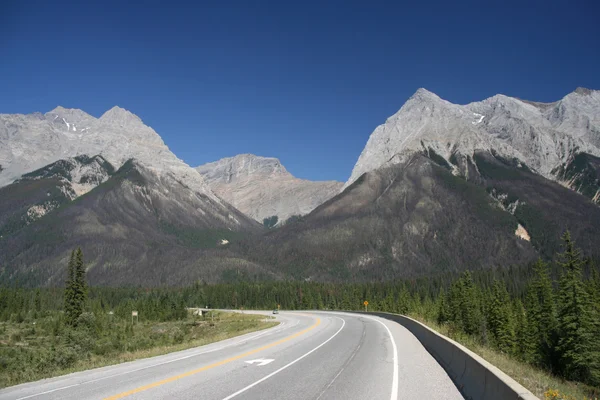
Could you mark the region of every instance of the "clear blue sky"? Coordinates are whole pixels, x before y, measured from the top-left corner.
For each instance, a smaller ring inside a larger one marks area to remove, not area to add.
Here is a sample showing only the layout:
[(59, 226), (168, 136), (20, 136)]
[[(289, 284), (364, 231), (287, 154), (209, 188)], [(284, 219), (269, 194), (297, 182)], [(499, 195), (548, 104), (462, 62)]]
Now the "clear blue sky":
[(346, 179), (373, 129), (401, 107), (417, 88), (424, 87), (453, 102), (468, 103), (500, 93), (538, 101), (555, 101), (579, 86), (600, 89), (600, 7), (597, 0), (581, 1), (471, 1), (382, 2), (352, 1), (246, 1), (148, 2), (124, 1), (78, 2), (9, 0), (0, 2), (0, 113), (46, 112), (58, 105), (82, 109), (97, 117), (115, 104), (131, 110), (157, 131), (175, 154), (193, 166), (243, 152), (278, 157), (293, 174), (307, 179)]

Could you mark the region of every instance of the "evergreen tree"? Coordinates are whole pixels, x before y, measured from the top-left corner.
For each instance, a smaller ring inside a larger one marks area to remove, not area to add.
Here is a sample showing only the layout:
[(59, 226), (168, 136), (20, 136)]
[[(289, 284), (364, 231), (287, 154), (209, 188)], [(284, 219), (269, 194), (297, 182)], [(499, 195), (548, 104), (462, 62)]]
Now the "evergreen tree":
[(40, 312), (41, 310), (41, 296), (40, 289), (37, 289), (35, 293), (34, 304), (35, 310), (36, 312)]
[(514, 335), (511, 305), (506, 287), (497, 280), (495, 280), (493, 286), (490, 302), (487, 313), (487, 328), (492, 337), (493, 342), (498, 349), (509, 354), (513, 352), (514, 339)]
[(76, 327), (79, 316), (83, 313), (84, 308), (87, 297), (87, 285), (85, 279), (85, 269), (82, 250), (78, 247), (77, 251), (72, 251), (68, 266), (68, 276), (65, 289), (64, 300), (64, 306), (66, 319), (66, 323), (71, 326)]
[(459, 305), (461, 325), (464, 332), (467, 334), (473, 335), (479, 333), (481, 329), (481, 321), (482, 323), (480, 304), (480, 295), (478, 289), (475, 285), (470, 271), (466, 271), (461, 280), (461, 291), (459, 294)]
[(75, 268), (75, 251), (72, 251), (69, 259), (67, 271), (67, 279), (65, 285), (64, 297), (64, 301), (65, 321), (67, 325), (73, 326), (75, 325), (75, 321), (78, 316), (75, 316), (74, 306), (75, 302), (74, 296)]
[(595, 343), (598, 339), (593, 337), (592, 309), (590, 300), (582, 279), (582, 267), (584, 263), (580, 252), (571, 239), (569, 230), (562, 237), (564, 244), (564, 252), (559, 255), (559, 263), (562, 269), (559, 285), (558, 308), (558, 344), (557, 348), (564, 378), (594, 384), (600, 383), (600, 369), (598, 365), (600, 358)]
[(527, 323), (525, 310), (523, 304), (520, 299), (517, 298), (513, 304), (513, 313), (515, 320), (515, 339), (514, 354), (522, 360), (527, 361), (527, 355), (529, 352), (528, 344), (526, 336), (527, 328)]
[[(540, 354), (538, 350), (539, 346), (539, 327), (536, 321), (536, 309), (537, 302), (534, 291), (528, 290), (526, 295), (525, 304), (526, 304), (525, 311), (526, 318), (525, 319), (525, 328), (523, 336), (523, 352), (520, 357), (525, 361), (540, 366)], [(548, 368), (548, 364), (546, 364), (546, 368)]]
[(396, 309), (399, 314), (405, 315), (409, 313), (411, 307), (410, 306), (410, 295), (405, 285), (402, 285), (399, 296), (397, 308)]
[(450, 320), (450, 313), (448, 300), (445, 298), (447, 297), (442, 287), (440, 290), (438, 296), (438, 309), (437, 324), (444, 324)]
[(543, 368), (557, 369), (555, 366), (557, 363), (554, 355), (556, 343), (556, 332), (557, 326), (555, 304), (552, 283), (549, 273), (547, 264), (540, 259), (534, 264), (534, 277), (529, 286), (527, 299), (528, 317), (528, 340), (530, 341), (531, 359), (535, 364)]

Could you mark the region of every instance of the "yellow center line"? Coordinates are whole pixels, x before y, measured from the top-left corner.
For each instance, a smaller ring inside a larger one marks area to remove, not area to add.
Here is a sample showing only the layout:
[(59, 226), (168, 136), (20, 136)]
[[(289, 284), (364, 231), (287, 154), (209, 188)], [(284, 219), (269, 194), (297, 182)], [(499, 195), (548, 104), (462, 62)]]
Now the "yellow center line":
[(289, 341), (302, 335), (317, 327), (322, 321), (317, 317), (316, 323), (309, 327), (288, 337), (261, 347), (236, 356), (222, 360), (206, 366), (158, 381), (124, 392), (106, 398), (103, 400), (114, 400), (119, 399), (141, 392), (193, 375), (231, 362), (255, 354), (259, 352)]

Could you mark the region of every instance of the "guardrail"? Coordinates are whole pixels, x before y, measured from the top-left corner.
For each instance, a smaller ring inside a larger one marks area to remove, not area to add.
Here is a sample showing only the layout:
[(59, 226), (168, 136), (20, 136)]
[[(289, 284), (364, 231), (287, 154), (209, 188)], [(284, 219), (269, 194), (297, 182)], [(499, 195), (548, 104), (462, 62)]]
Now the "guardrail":
[(508, 399), (529, 400), (538, 400), (536, 396), (502, 371), (462, 345), (442, 335), (416, 320), (402, 315), (379, 312), (368, 312), (367, 314), (374, 315), (394, 321), (406, 328), (415, 336), (446, 371), (457, 387), (467, 399), (478, 400), (482, 399), (489, 400), (504, 400)]

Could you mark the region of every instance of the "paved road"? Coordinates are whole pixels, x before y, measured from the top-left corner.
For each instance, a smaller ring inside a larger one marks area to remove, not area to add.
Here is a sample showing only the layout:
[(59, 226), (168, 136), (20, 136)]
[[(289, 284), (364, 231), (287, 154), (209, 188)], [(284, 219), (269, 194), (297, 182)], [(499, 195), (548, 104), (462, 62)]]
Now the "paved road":
[(0, 390), (0, 399), (129, 399), (207, 399), (223, 400), (236, 399), (340, 399), (345, 400), (362, 399), (463, 399), (447, 375), (412, 334), (395, 322), (375, 317), (342, 313), (310, 312), (282, 312), (277, 316), (281, 324), (276, 327), (205, 346), (170, 354), (16, 386)]

